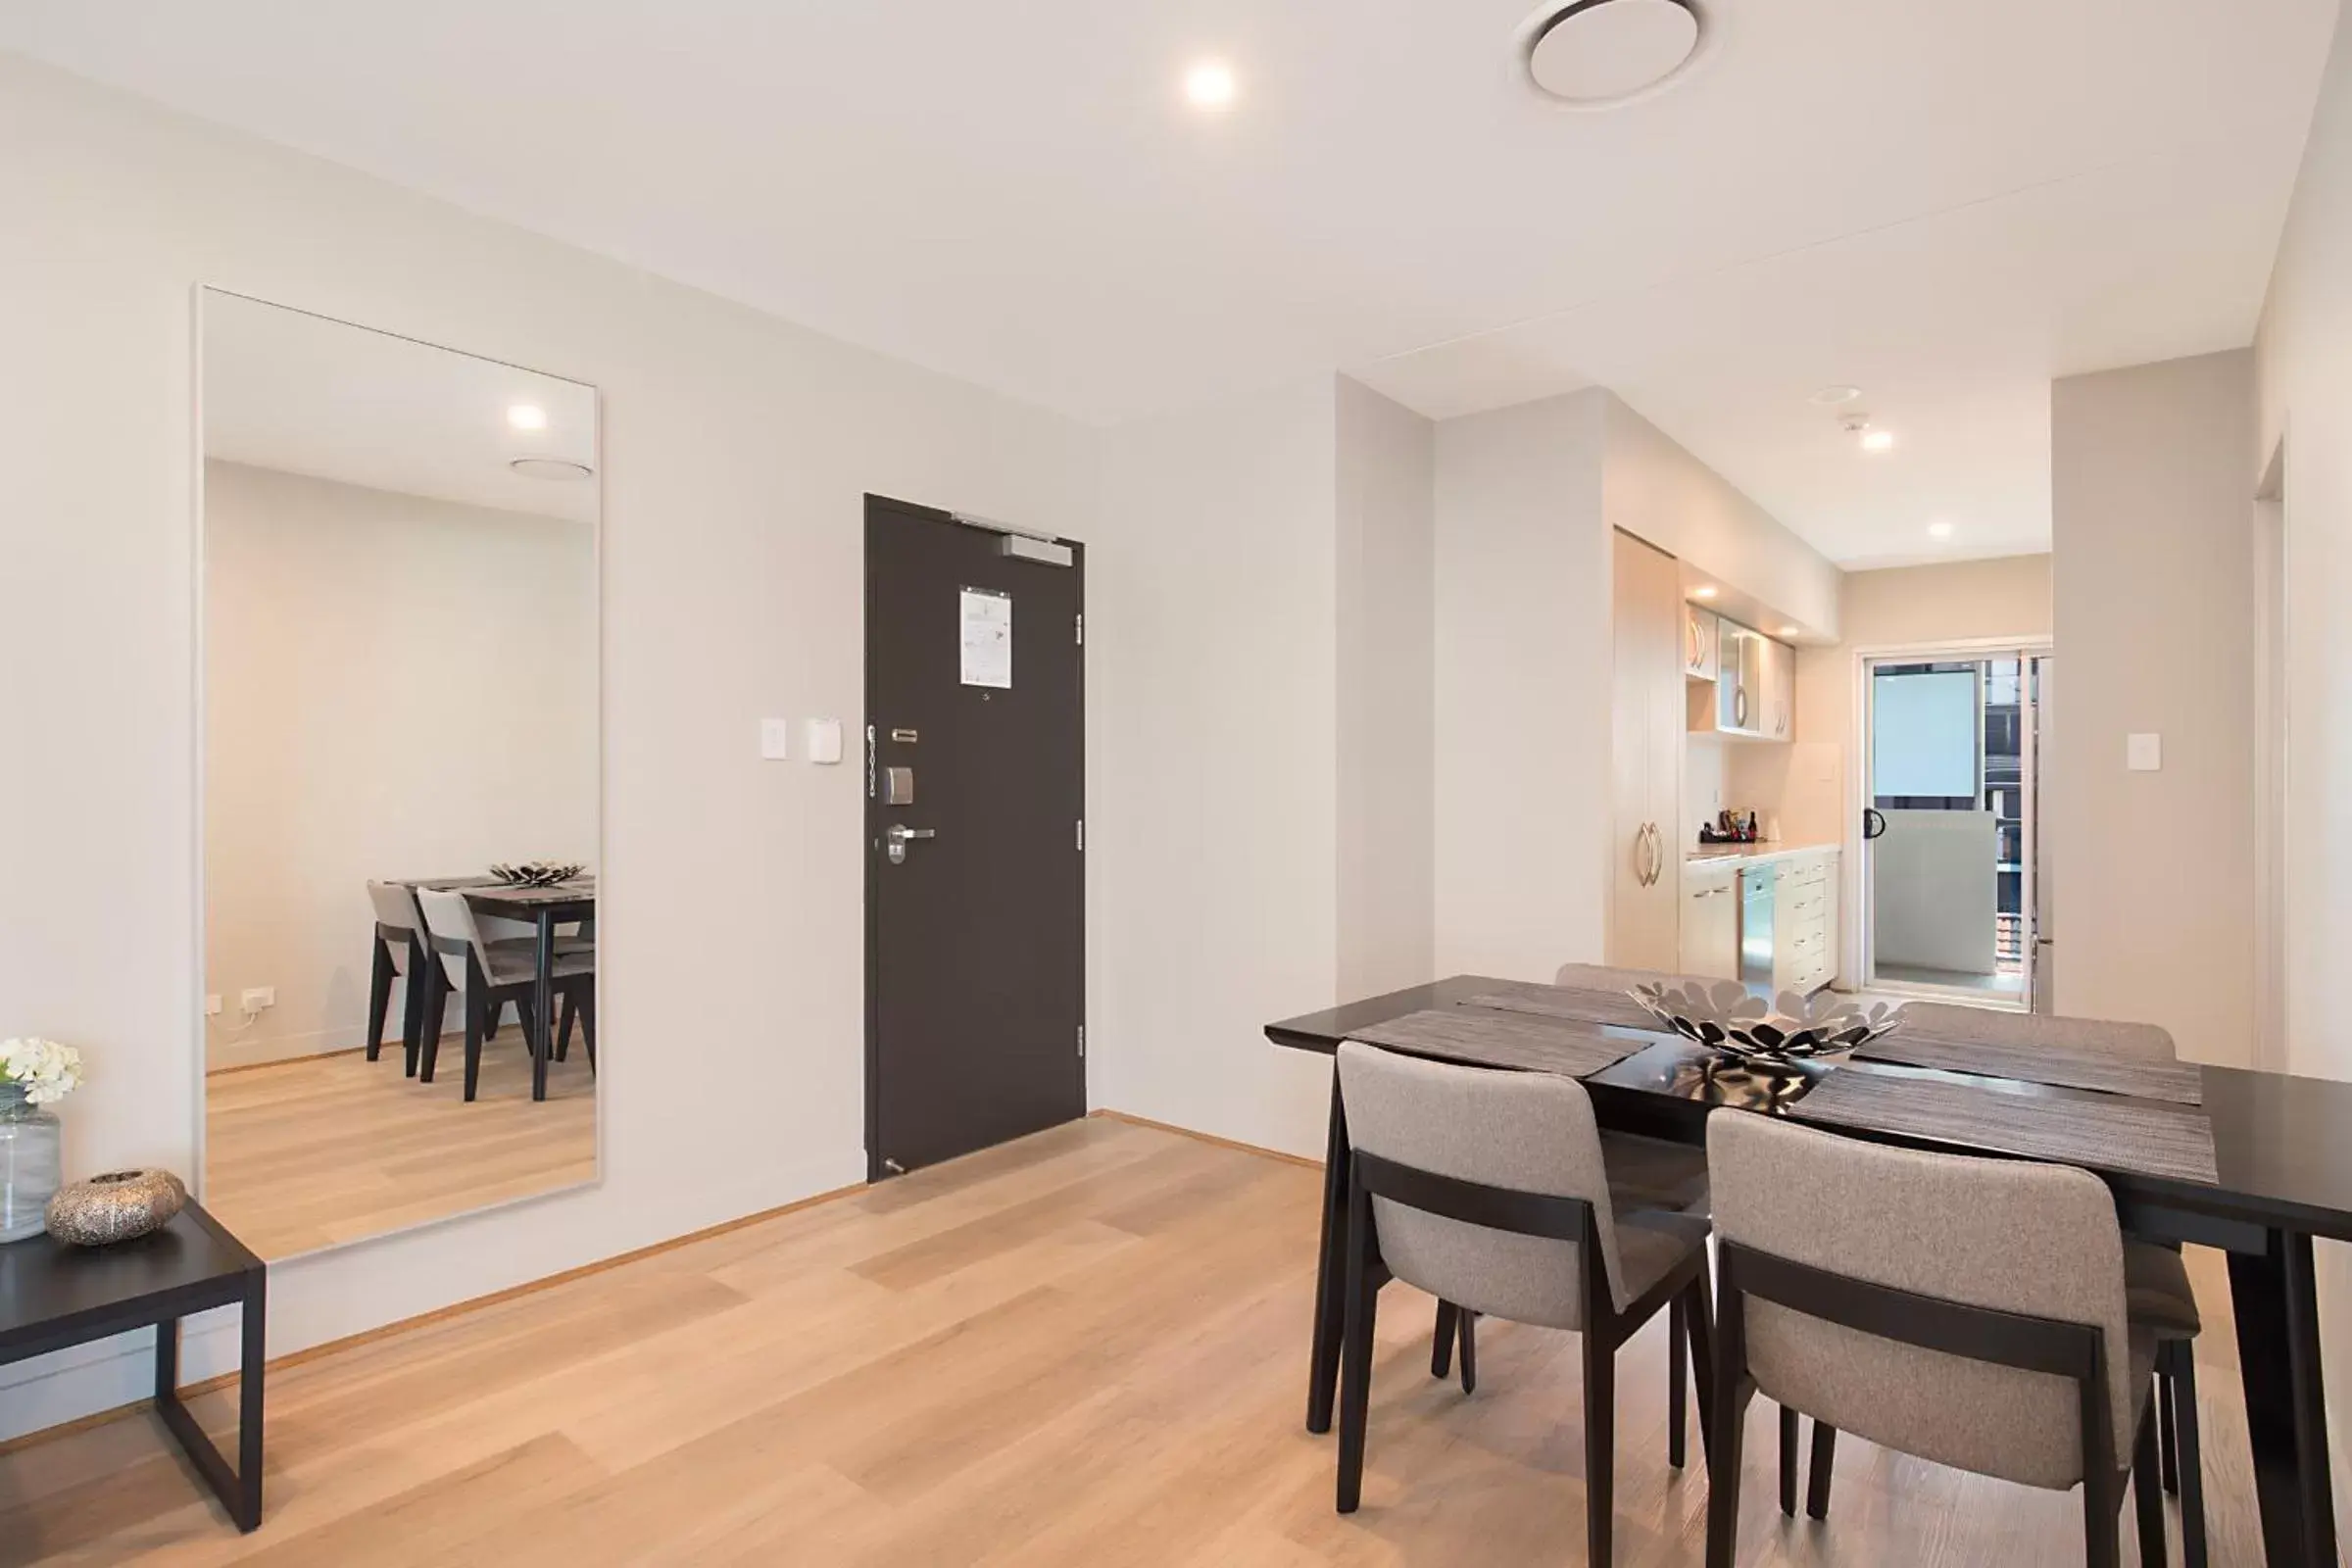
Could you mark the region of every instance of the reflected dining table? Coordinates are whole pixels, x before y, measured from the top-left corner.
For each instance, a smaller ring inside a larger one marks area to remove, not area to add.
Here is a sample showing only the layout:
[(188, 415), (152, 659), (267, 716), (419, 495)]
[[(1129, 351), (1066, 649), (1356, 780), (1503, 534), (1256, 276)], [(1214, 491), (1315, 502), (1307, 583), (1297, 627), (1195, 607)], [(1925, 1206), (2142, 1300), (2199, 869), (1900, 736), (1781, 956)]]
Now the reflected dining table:
[[(2088, 1169), (2111, 1188), (2124, 1228), (2147, 1240), (2203, 1244), (2226, 1251), (2266, 1564), (2273, 1568), (2334, 1568), (2337, 1559), (2314, 1270), (2314, 1239), (2352, 1241), (2352, 1084), (2190, 1062), (2128, 1066), (2053, 1052), (2047, 1071), (2011, 1054), (1940, 1053), (1914, 1041), (1872, 1060), (1872, 1048), (1774, 1079), (1725, 1069), (1706, 1049), (1662, 1030), (1627, 997), (1463, 975), (1265, 1025), (1275, 1046), (1332, 1055), (1342, 1040), (1358, 1039), (1430, 1058), (1575, 1076), (1589, 1089), (1601, 1127), (1703, 1146), (1705, 1117), (1724, 1108), (1798, 1119), (1831, 1131), (1922, 1149), (2055, 1160)], [(1306, 1421), (1310, 1432), (1329, 1432), (1340, 1364), (1350, 1148), (1335, 1073), (1331, 1097)]]
[(534, 949), (533, 1011), (523, 1025), (532, 1062), (532, 1099), (543, 1102), (547, 1097), (547, 1079), (554, 1039), (553, 987), (557, 926), (593, 919), (596, 911), (596, 879), (592, 874), (550, 886), (520, 887), (490, 876), (402, 879), (405, 885), (462, 893), (476, 915), (516, 921), (533, 927)]

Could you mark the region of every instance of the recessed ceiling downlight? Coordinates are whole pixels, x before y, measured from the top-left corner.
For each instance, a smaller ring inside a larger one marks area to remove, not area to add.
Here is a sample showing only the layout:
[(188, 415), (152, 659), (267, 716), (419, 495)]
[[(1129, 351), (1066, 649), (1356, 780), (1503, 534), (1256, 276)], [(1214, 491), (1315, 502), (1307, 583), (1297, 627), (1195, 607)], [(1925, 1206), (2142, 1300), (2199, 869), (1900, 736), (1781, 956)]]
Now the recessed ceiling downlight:
[(591, 478), (593, 471), (588, 466), (567, 460), (543, 457), (522, 457), (510, 460), (510, 469), (520, 475), (536, 479), (572, 481)]
[(1601, 109), (1629, 102), (1663, 87), (1697, 58), (1710, 33), (1698, 0), (1549, 0), (1520, 28), (1520, 46), (1529, 80), (1545, 95), (1573, 108)]

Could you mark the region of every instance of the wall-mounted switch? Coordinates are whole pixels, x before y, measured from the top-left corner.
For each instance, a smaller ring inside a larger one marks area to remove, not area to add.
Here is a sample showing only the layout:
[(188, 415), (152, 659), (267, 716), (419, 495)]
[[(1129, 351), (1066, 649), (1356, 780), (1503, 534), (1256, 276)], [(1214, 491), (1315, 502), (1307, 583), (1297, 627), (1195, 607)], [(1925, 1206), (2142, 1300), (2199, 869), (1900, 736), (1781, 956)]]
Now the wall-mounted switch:
[(808, 720), (806, 738), (808, 760), (820, 764), (838, 764), (842, 759), (842, 724), (838, 718), (814, 718)]
[(790, 742), (791, 724), (787, 718), (762, 718), (760, 729), (761, 760), (787, 760), (791, 754)]
[(208, 994), (205, 999), (205, 1012), (207, 1016), (218, 1016), (223, 1011), (222, 997), (219, 994)]
[(2127, 736), (2127, 768), (2133, 771), (2156, 771), (2161, 769), (2161, 735), (2156, 733), (2133, 733)]

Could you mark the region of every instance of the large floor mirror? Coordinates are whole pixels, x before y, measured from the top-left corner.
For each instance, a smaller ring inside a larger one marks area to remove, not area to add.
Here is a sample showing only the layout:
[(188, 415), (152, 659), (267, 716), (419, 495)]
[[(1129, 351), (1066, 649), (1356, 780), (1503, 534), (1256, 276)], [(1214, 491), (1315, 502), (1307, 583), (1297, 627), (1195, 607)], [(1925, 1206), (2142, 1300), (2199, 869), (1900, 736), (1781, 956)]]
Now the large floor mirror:
[(597, 393), (586, 385), (219, 290), (199, 292), (201, 346), (204, 1018), (203, 1192), (207, 1206), (265, 1258), (283, 1258), (594, 1180), (597, 1170), (596, 875), (601, 816)]

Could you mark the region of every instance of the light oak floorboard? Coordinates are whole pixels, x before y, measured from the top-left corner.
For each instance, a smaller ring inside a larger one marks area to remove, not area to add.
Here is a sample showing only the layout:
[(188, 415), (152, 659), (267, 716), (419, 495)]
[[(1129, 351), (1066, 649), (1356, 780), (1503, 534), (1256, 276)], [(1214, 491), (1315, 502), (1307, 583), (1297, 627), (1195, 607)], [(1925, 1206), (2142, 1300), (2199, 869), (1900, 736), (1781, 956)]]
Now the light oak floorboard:
[[(815, 1206), (284, 1368), (271, 1384), (268, 1524), (242, 1539), (200, 1494), (149, 1417), (121, 1420), (0, 1456), (0, 1563), (373, 1565), (821, 1564), (828, 1568), (1074, 1568), (1146, 1563), (1229, 1568), (1434, 1568), (1582, 1561), (1584, 1452), (1574, 1337), (1500, 1323), (1482, 1324), (1479, 1394), (1427, 1376), (1431, 1301), (1401, 1285), (1384, 1293), (1363, 1510), (1346, 1519), (1332, 1512), (1334, 1442), (1301, 1429), (1319, 1173), (1151, 1127), (1094, 1118)], [(1740, 1562), (1747, 1568), (1987, 1568), (2081, 1561), (2078, 1500), (1960, 1475), (1850, 1441), (1840, 1444), (1832, 1520), (1784, 1521), (1777, 1508), (1774, 1412), (1759, 1400), (1749, 1426)], [(1617, 1559), (1631, 1568), (1694, 1568), (1702, 1559), (1705, 1474), (1665, 1464), (1663, 1320), (1621, 1351)], [(2219, 1259), (2191, 1254), (2211, 1329), (2199, 1349), (2215, 1564), (2258, 1561), (2249, 1471)], [(194, 1401), (215, 1432), (233, 1424), (231, 1393)]]
[(372, 1063), (357, 1052), (242, 1068), (209, 1076), (206, 1082), (206, 1205), (259, 1255), (276, 1259), (593, 1180), (596, 1172), (595, 1085), (576, 1032), (567, 1060), (550, 1063), (548, 1101), (531, 1101), (529, 1063), (518, 1026), (511, 1021), (484, 1050), (477, 1101), (463, 1101), (463, 1035), (445, 1038), (434, 1084), (405, 1078), (397, 1042)]

